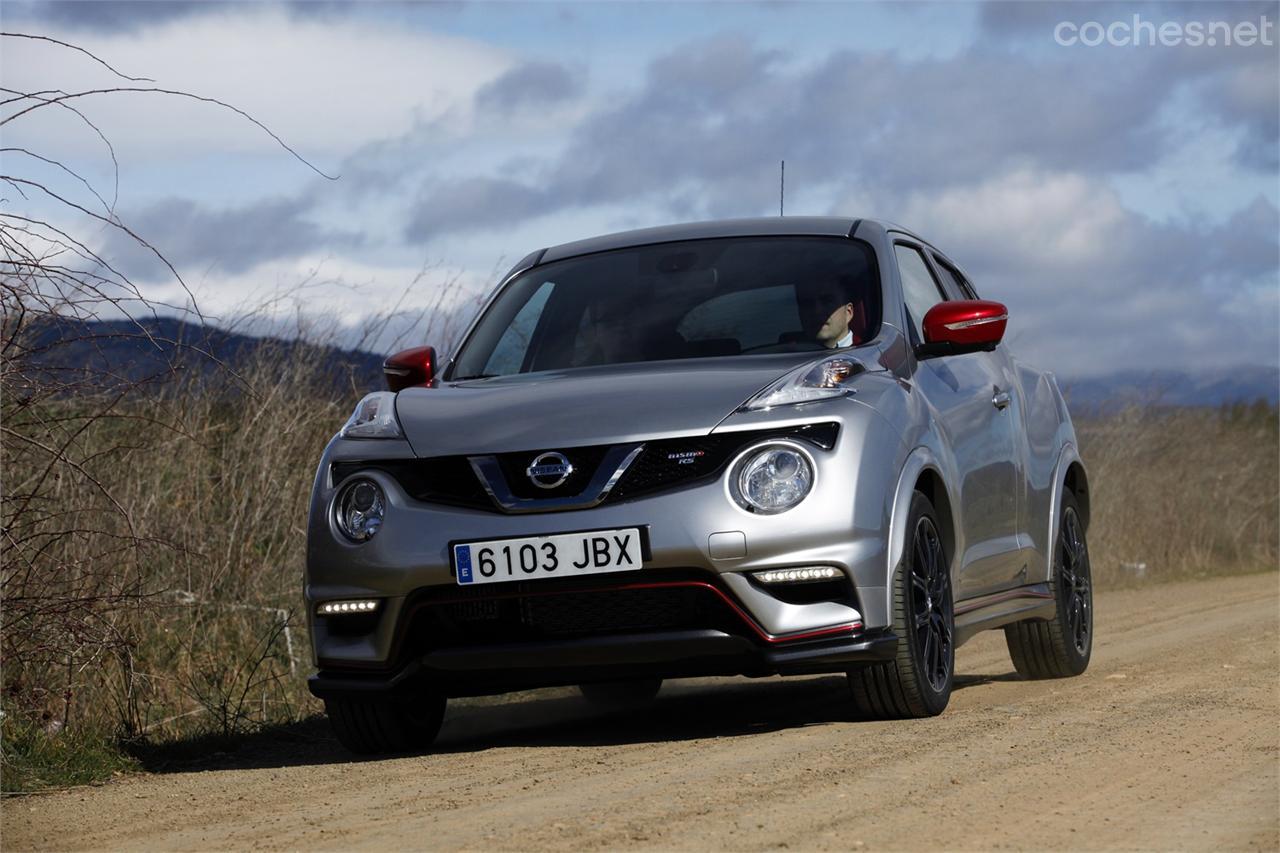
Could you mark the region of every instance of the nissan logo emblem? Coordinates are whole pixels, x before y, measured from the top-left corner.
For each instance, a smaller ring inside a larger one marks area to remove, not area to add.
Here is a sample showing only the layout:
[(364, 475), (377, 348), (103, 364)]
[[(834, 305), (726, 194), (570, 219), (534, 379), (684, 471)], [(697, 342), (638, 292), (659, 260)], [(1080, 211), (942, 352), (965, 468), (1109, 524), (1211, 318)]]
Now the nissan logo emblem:
[(526, 474), (534, 485), (544, 489), (553, 489), (563, 484), (574, 471), (574, 467), (564, 455), (558, 452), (547, 452), (536, 457), (526, 470)]

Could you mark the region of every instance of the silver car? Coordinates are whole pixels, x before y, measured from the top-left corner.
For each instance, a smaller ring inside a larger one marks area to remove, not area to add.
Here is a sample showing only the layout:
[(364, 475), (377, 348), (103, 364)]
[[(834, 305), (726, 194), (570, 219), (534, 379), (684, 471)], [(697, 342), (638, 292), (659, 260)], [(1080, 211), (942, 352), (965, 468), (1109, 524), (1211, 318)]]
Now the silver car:
[(394, 355), (384, 365), (390, 390), (366, 396), (321, 457), (310, 508), (305, 593), (318, 671), (310, 681), (342, 743), (360, 753), (423, 748), (436, 737), (448, 697), (577, 684), (590, 702), (616, 706), (650, 701), (667, 677), (847, 673), (852, 713), (879, 718), (937, 716), (952, 693), (955, 649), (981, 629), (1003, 628), (1017, 672), (1033, 679), (1084, 672), (1092, 646), (1092, 603), (1088, 552), (1089, 488), (1068, 411), (1053, 376), (1017, 361), (1001, 341), (1008, 318), (1003, 304), (981, 300), (961, 267), (918, 235), (884, 222), (832, 218), (768, 218), (688, 224), (597, 237), (533, 252), (505, 277), (447, 361), (427, 346)]

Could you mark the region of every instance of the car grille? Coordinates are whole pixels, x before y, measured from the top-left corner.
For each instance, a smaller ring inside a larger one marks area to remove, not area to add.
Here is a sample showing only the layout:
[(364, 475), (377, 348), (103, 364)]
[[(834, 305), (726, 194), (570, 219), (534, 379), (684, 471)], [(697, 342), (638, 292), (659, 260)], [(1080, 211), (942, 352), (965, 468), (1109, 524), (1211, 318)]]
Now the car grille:
[(653, 589), (618, 590), (533, 597), (521, 601), (521, 621), (532, 628), (551, 635), (598, 634), (687, 627), (693, 625), (698, 613), (699, 590), (695, 588)]
[[(407, 651), (418, 654), (441, 648), (676, 630), (717, 629), (741, 634), (748, 627), (713, 591), (701, 586), (644, 587), (630, 588), (626, 586), (587, 587), (588, 579), (565, 581), (520, 582), (496, 585), (493, 590), (455, 587), (422, 591), (412, 599)], [(549, 592), (547, 586), (559, 587)]]
[(497, 460), (509, 489), (516, 497), (526, 499), (552, 498), (578, 495), (586, 488), (610, 447), (606, 445), (574, 448), (564, 452), (573, 465), (573, 470), (563, 483), (553, 488), (545, 488), (534, 484), (527, 475), (527, 470), (534, 460), (545, 451), (534, 451), (499, 454)]
[(708, 436), (695, 438), (666, 440), (650, 442), (633, 462), (611, 492), (606, 501), (621, 501), (698, 481), (718, 474), (743, 442), (737, 437)]
[[(648, 441), (602, 503), (613, 504), (715, 478), (741, 449), (752, 443), (772, 437), (799, 438), (828, 449), (834, 446), (839, 428), (835, 422), (777, 429)], [(489, 496), (465, 455), (407, 460), (387, 460), (336, 463), (333, 467), (334, 482), (360, 470), (379, 468), (394, 477), (411, 497), (421, 501), (501, 512)], [(593, 477), (611, 445), (548, 449), (560, 450), (574, 464), (574, 472), (565, 483), (552, 490), (533, 486), (524, 471), (544, 449), (500, 454), (496, 457), (510, 491), (521, 499), (552, 499), (579, 495)]]

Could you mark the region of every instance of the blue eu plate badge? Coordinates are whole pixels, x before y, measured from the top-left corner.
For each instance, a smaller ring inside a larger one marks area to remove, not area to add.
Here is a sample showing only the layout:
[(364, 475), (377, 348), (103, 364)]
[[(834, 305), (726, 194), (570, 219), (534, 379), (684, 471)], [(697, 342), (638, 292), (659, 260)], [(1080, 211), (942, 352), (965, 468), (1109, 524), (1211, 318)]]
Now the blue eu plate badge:
[(469, 584), (473, 582), (471, 558), (471, 547), (468, 545), (455, 546), (455, 561), (457, 569), (457, 579), (459, 584)]

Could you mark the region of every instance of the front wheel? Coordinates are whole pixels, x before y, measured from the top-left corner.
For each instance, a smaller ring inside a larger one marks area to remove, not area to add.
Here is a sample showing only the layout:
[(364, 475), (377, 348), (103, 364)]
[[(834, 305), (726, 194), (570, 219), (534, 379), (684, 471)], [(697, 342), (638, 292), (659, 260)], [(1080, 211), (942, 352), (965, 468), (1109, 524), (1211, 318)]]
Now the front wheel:
[(1092, 590), (1090, 564), (1084, 528), (1078, 504), (1073, 494), (1066, 491), (1063, 495), (1058, 537), (1056, 542), (1052, 583), (1055, 601), (1055, 617), (1051, 620), (1028, 620), (1005, 626), (1005, 636), (1012, 661), (1019, 674), (1028, 679), (1062, 678), (1081, 674), (1087, 669), (1091, 655), (1093, 632)]
[(856, 708), (863, 715), (876, 718), (900, 718), (937, 716), (947, 707), (952, 690), (954, 675), (954, 613), (949, 561), (940, 535), (936, 512), (926, 496), (918, 491), (913, 496), (908, 523), (909, 538), (905, 545), (903, 559), (894, 580), (893, 629), (898, 638), (896, 660), (866, 666), (849, 672), (848, 679)]

